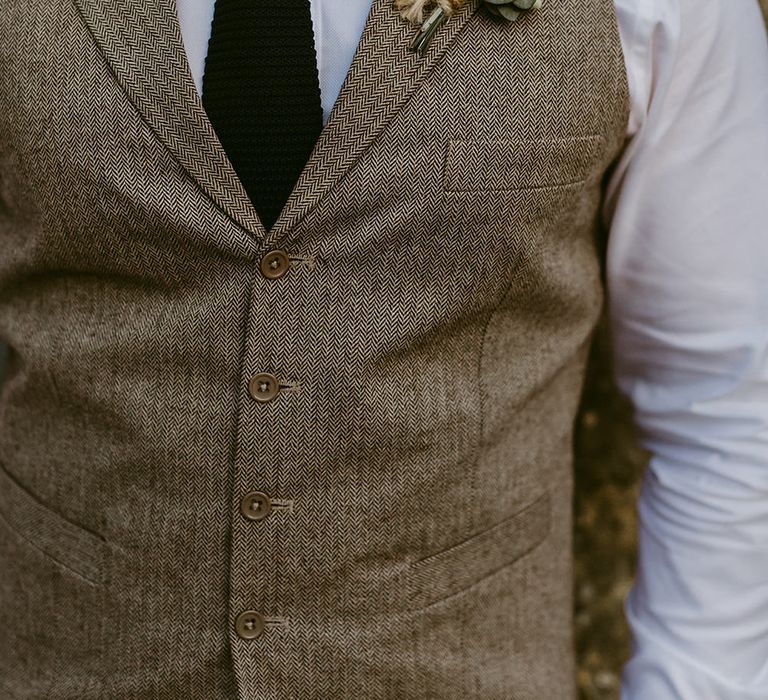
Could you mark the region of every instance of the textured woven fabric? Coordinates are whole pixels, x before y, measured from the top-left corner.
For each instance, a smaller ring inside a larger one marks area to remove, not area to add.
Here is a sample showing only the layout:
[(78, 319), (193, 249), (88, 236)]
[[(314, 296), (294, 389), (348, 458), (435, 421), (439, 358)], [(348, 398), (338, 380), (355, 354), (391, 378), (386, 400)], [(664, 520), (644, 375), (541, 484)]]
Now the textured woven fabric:
[(255, 3), (251, 0), (217, 0), (208, 48), (203, 85), (203, 104), (219, 139), (266, 228), (272, 227), (305, 164), (323, 126), (323, 114), (309, 0), (277, 0)]
[[(387, 0), (375, 0), (356, 55), (331, 117), (273, 229), (266, 232), (211, 126), (190, 78), (172, 1), (14, 0), (0, 14), (0, 336), (11, 350), (0, 402), (0, 695), (12, 699), (141, 700), (533, 700), (574, 698), (571, 608), (571, 439), (588, 346), (603, 300), (596, 233), (603, 175), (621, 147), (627, 119), (627, 87), (612, 0), (583, 4), (554, 0), (513, 26), (493, 23), (472, 0), (440, 30), (423, 59), (406, 50), (413, 32)], [(246, 387), (258, 372), (271, 372), (287, 387), (271, 404), (256, 403)], [(275, 509), (264, 521), (242, 518), (239, 501), (252, 489), (269, 493)], [(262, 277), (259, 260), (277, 246), (289, 252), (293, 266), (280, 280)], [(265, 633), (248, 641), (235, 632), (235, 618), (249, 608), (266, 617)]]

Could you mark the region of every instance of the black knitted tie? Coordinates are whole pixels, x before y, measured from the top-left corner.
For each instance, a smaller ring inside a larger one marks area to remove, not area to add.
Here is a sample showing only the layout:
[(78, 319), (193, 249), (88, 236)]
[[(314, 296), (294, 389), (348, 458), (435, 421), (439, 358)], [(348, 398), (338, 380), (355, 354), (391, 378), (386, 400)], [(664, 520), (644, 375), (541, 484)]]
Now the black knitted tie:
[(216, 0), (203, 81), (202, 100), (216, 133), (266, 228), (270, 229), (278, 217), (305, 164), (323, 126), (323, 119), (312, 23), (309, 0)]

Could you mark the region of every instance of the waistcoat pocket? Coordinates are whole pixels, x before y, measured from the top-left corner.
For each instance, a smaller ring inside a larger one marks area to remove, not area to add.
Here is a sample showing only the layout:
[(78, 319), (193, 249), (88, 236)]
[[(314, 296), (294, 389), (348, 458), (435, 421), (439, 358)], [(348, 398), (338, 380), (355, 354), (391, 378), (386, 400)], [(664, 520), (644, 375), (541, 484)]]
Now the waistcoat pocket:
[(18, 483), (0, 463), (0, 521), (27, 543), (57, 563), (93, 584), (104, 584), (104, 564), (106, 556), (106, 543), (98, 536), (71, 522), (44, 505)]
[(468, 589), (486, 578), (517, 561), (544, 541), (550, 529), (550, 496), (546, 491), (530, 504), (489, 528), (441, 551), (412, 562), (409, 568), (409, 607), (413, 610), (420, 609)]
[(473, 140), (451, 139), (446, 150), (443, 179), (443, 190), (453, 192), (526, 190), (549, 187), (559, 187), (579, 184), (586, 179), (604, 146), (604, 138), (599, 135), (587, 135), (577, 137), (528, 140)]

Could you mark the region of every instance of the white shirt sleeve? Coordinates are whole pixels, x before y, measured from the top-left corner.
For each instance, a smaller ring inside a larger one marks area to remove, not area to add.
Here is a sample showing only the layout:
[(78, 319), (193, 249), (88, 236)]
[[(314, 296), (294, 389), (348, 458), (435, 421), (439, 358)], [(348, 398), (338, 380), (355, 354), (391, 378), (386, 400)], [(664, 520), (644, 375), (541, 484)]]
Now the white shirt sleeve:
[(652, 454), (639, 499), (640, 532), (638, 574), (624, 607), (633, 633), (633, 651), (622, 677), (622, 700), (768, 700), (768, 45), (757, 0), (617, 0), (633, 102), (629, 143), (608, 184), (604, 214), (610, 227), (607, 263), (607, 290), (618, 386), (632, 401), (642, 444)]

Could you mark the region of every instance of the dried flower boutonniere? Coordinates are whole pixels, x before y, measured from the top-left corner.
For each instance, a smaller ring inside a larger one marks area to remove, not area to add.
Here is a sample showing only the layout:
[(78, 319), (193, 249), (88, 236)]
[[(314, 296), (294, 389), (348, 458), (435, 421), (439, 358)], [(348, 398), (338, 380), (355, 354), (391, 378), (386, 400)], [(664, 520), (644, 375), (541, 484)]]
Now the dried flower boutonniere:
[[(414, 24), (421, 25), (419, 32), (409, 46), (409, 50), (423, 54), (437, 31), (447, 19), (464, 5), (465, 0), (395, 0), (395, 4), (403, 18)], [(541, 8), (544, 0), (482, 0), (484, 6), (490, 14), (503, 21), (511, 22), (517, 20), (523, 13)], [(424, 19), (425, 11), (433, 6), (433, 11)]]

